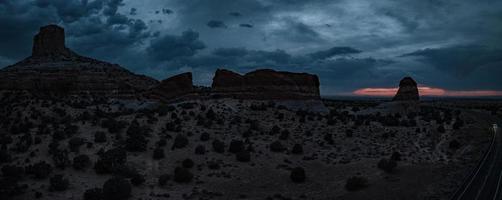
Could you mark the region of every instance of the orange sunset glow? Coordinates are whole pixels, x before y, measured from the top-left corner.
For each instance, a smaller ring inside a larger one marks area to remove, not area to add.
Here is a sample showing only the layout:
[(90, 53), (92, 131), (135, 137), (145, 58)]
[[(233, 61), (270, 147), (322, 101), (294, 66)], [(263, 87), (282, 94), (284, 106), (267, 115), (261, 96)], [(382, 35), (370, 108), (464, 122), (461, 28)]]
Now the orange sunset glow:
[[(440, 88), (429, 87), (425, 86), (419, 86), (418, 89), (421, 96), (426, 96), (449, 97), (485, 97), (502, 96), (502, 91), (488, 90), (472, 90), (468, 91), (448, 90)], [(390, 97), (394, 96), (397, 92), (399, 88), (360, 88), (362, 89), (355, 90), (352, 94), (359, 96), (367, 96), (386, 97)]]

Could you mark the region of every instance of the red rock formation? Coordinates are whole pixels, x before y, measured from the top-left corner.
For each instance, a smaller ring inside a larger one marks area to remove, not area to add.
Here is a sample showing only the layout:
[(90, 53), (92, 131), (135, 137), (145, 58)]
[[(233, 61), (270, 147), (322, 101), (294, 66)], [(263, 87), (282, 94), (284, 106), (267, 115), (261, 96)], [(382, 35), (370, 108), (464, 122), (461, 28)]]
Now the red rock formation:
[(50, 95), (52, 93), (78, 95), (86, 94), (91, 95), (98, 95), (110, 97), (136, 97), (142, 92), (147, 90), (159, 82), (149, 77), (134, 74), (118, 65), (105, 62), (81, 56), (73, 52), (64, 46), (64, 29), (55, 25), (50, 25), (41, 28), (39, 33), (34, 38), (34, 42), (32, 55), (22, 61), (7, 67), (0, 70), (0, 90), (23, 90)]
[(319, 88), (319, 80), (317, 76), (305, 73), (280, 72), (269, 69), (258, 70), (242, 75), (226, 70), (218, 69), (213, 79), (212, 89), (214, 93), (218, 94), (227, 95), (239, 98), (264, 99), (320, 99)]
[(193, 92), (192, 74), (188, 72), (186, 73), (180, 74), (169, 78), (162, 81), (150, 91), (148, 96), (152, 98), (164, 100), (169, 100), (184, 96)]
[(419, 99), (419, 93), (418, 89), (417, 84), (411, 77), (404, 77), (400, 82), (398, 91), (395, 96), (394, 95), (393, 101), (418, 101)]

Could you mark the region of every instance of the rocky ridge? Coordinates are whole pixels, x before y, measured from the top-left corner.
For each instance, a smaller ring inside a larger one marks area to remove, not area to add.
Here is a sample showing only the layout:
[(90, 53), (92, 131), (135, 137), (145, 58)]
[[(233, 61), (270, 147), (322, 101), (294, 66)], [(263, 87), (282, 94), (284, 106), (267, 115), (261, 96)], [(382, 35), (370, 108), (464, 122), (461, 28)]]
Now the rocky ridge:
[(419, 101), (419, 93), (418, 89), (417, 84), (411, 77), (404, 77), (400, 82), (398, 91), (395, 96), (394, 95), (393, 101)]

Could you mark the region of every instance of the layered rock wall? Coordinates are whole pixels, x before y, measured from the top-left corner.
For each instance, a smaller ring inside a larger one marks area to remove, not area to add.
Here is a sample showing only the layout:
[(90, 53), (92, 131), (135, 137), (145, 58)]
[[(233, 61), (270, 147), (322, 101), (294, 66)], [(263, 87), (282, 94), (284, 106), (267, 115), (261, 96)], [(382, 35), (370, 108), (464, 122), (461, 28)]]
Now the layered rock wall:
[(242, 75), (223, 69), (218, 69), (213, 79), (212, 88), (213, 93), (228, 96), (239, 98), (260, 99), (320, 99), (319, 86), (319, 80), (317, 76), (312, 74), (302, 73), (283, 72), (266, 69), (258, 70)]
[(149, 92), (148, 95), (151, 98), (163, 100), (169, 100), (174, 99), (193, 93), (194, 89), (192, 81), (192, 74), (188, 72), (186, 73), (180, 74), (169, 78), (162, 81)]

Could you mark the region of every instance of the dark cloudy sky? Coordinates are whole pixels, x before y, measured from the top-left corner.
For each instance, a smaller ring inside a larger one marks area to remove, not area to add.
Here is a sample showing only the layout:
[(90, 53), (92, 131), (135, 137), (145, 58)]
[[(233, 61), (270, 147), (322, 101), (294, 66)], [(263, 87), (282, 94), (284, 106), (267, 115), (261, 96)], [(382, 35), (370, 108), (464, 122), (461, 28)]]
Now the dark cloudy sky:
[(451, 91), (502, 90), (502, 1), (497, 0), (289, 0), (104, 0), (0, 0), (0, 66), (6, 66), (30, 55), (32, 38), (40, 26), (52, 23), (64, 26), (67, 34), (67, 46), (81, 54), (120, 64), (132, 71), (162, 79), (175, 74), (187, 71), (194, 72), (194, 84), (209, 85), (216, 68), (227, 68), (243, 73), (259, 68), (315, 73), (320, 76), (322, 94), (327, 95), (338, 95), (349, 94), (360, 88), (394, 87), (403, 76), (412, 76), (422, 85)]

